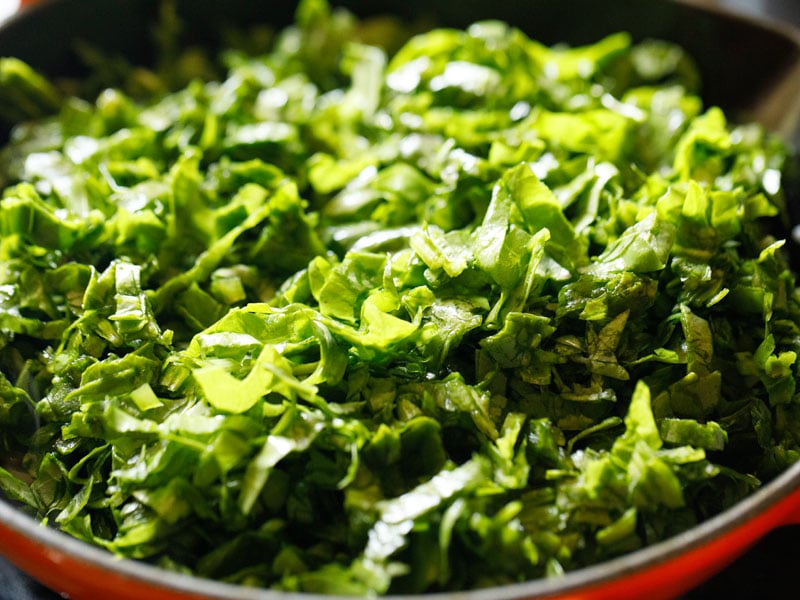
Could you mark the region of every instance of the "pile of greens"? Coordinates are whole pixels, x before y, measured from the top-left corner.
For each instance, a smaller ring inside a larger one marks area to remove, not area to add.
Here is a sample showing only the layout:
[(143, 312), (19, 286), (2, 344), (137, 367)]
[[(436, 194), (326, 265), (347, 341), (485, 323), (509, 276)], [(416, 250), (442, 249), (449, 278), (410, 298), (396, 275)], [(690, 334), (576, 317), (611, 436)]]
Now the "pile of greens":
[(796, 387), (800, 331), (800, 297), (781, 247), (766, 225), (783, 214), (787, 148), (756, 125), (730, 126), (720, 109), (702, 106), (694, 63), (675, 45), (616, 34), (587, 47), (546, 47), (500, 21), (414, 34), (388, 19), (361, 20), (320, 0), (302, 0), (293, 26), (270, 36), (261, 30), (234, 39), (217, 58), (175, 44), (178, 23), (167, 2), (159, 31), (164, 59), (149, 70), (81, 47), (94, 72), (77, 97), (75, 82), (51, 83), (14, 58), (0, 60), (0, 111), (19, 120), (0, 158), (0, 489), (43, 521), (119, 555), (230, 582), (300, 591), (360, 594), (458, 590), (553, 576), (663, 540), (736, 503), (799, 458), (800, 401)]

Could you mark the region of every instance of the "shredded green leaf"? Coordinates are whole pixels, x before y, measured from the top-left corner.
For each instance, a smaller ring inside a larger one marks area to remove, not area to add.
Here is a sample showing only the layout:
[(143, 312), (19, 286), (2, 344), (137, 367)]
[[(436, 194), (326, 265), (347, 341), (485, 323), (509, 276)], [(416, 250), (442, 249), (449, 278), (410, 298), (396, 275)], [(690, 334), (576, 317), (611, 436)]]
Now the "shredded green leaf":
[(494, 21), (417, 33), (397, 21), (358, 18), (321, 0), (302, 0), (293, 25), (268, 37), (262, 30), (232, 36), (224, 52), (182, 50), (175, 13), (167, 9), (157, 30), (164, 57), (153, 68), (132, 65), (86, 46), (81, 51), (95, 74), (83, 83), (49, 81), (15, 58), (0, 59), (0, 114), (16, 123), (0, 161), (0, 491), (37, 517), (116, 554), (223, 581), (295, 591), (357, 595), (462, 590), (554, 576), (659, 542), (733, 505), (798, 459), (800, 438), (800, 296), (779, 236), (787, 197), (781, 181), (793, 157), (784, 144), (757, 125), (733, 125), (718, 107), (703, 107), (694, 63), (679, 47), (660, 41), (635, 42), (624, 32), (583, 47), (546, 47), (509, 25)]

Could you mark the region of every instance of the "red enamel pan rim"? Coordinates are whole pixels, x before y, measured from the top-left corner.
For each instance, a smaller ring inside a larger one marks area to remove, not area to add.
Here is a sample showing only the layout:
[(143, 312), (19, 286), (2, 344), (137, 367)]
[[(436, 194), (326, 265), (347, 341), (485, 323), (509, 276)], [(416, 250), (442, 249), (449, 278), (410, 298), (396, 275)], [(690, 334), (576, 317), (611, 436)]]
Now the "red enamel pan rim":
[[(780, 526), (800, 522), (800, 462), (751, 496), (719, 515), (668, 540), (625, 556), (567, 574), (563, 578), (532, 581), (474, 591), (424, 595), (425, 600), (507, 600), (525, 598), (541, 598), (567, 600), (604, 600), (647, 597), (651, 599), (674, 597), (692, 588), (726, 566), (767, 533)], [(42, 525), (7, 502), (0, 500), (0, 552), (19, 567), (50, 587), (73, 598), (89, 600), (110, 595), (120, 600), (147, 598), (151, 600), (216, 599), (267, 600), (330, 600), (330, 596), (292, 593), (242, 587), (203, 579), (169, 571), (141, 562), (116, 558), (109, 553)]]

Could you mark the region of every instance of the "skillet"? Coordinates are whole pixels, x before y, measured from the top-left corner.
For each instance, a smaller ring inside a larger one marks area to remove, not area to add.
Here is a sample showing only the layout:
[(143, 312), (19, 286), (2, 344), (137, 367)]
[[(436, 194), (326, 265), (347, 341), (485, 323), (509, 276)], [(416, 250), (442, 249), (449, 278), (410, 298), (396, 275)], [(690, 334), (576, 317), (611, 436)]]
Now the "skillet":
[[(691, 4), (659, 1), (613, 0), (601, 3), (589, 0), (492, 3), (472, 0), (456, 3), (389, 0), (381, 3), (355, 0), (341, 3), (361, 15), (390, 12), (411, 18), (426, 13), (436, 22), (461, 27), (488, 16), (508, 21), (546, 43), (588, 43), (616, 30), (630, 31), (635, 38), (660, 37), (682, 44), (697, 60), (705, 83), (704, 98), (708, 104), (719, 104), (736, 119), (756, 119), (788, 135), (795, 129), (800, 102), (796, 88), (800, 63), (800, 39), (791, 31), (767, 27), (719, 12), (702, 10)], [(457, 595), (476, 600), (542, 597), (576, 598), (671, 597), (686, 591), (729, 562), (767, 532), (783, 524), (800, 521), (800, 465), (796, 465), (761, 490), (723, 514), (669, 540), (630, 555), (573, 573), (559, 580), (532, 582)], [(121, 598), (285, 598), (283, 593), (243, 589), (166, 572), (143, 564), (115, 559), (106, 553), (37, 524), (6, 502), (0, 502), (0, 552), (49, 586), (76, 598), (116, 597)], [(146, 62), (150, 57), (145, 43), (157, 3), (151, 0), (49, 0), (22, 15), (0, 30), (0, 55), (15, 55), (50, 74), (75, 73), (78, 63), (68, 50), (74, 38), (84, 38), (103, 48)], [(280, 0), (267, 4), (235, 0), (222, 3), (205, 0), (177, 2), (194, 42), (216, 43), (221, 21), (244, 22), (257, 17), (279, 26), (289, 23), (295, 2)], [(47, 31), (48, 44), (41, 44), (41, 31)], [(313, 600), (308, 594), (297, 598)]]

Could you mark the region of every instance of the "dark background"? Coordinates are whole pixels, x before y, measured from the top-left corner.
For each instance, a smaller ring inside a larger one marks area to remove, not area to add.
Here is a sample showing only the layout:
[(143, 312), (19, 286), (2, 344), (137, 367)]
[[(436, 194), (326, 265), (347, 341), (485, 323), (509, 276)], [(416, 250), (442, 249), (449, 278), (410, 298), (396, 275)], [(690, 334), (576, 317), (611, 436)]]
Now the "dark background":
[[(751, 550), (718, 575), (684, 596), (684, 600), (703, 600), (721, 598), (731, 599), (748, 598), (770, 599), (800, 597), (800, 585), (798, 581), (800, 565), (800, 524), (781, 528), (769, 534), (755, 545)], [(698, 4), (716, 5), (730, 8), (742, 13), (800, 26), (800, 0), (694, 0)], [(55, 600), (60, 597), (39, 585), (17, 570), (4, 559), (0, 558), (0, 600)]]

